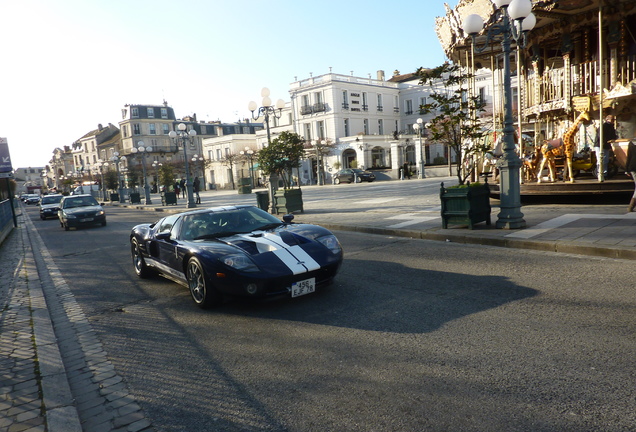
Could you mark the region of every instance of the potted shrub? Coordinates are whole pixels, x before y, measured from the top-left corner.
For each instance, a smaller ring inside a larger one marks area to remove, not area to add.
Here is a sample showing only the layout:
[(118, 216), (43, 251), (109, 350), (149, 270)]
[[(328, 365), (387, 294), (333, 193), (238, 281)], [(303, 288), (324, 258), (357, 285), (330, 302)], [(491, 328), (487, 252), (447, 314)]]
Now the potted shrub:
[(141, 195), (138, 187), (140, 183), (140, 178), (141, 174), (138, 168), (131, 165), (128, 170), (128, 186), (135, 191), (130, 193), (130, 200), (131, 204), (137, 204), (141, 203)]
[[(298, 183), (298, 188), (293, 188), (292, 184), (293, 168), (300, 168), (300, 161), (304, 154), (304, 139), (296, 133), (287, 131), (283, 131), (266, 147), (260, 150), (257, 155), (257, 161), (264, 174), (270, 176), (270, 194), (272, 197), (272, 207), (271, 212), (277, 214), (282, 213), (290, 213), (296, 211), (303, 212), (302, 192)], [(283, 190), (278, 190), (275, 188), (279, 178), (283, 181)]]
[(119, 201), (120, 199), (119, 194), (116, 192), (118, 188), (119, 184), (119, 180), (117, 175), (117, 171), (109, 170), (104, 174), (104, 179), (106, 186), (108, 190), (115, 191), (110, 193), (110, 201)]
[(158, 176), (159, 184), (162, 184), (161, 191), (161, 196), (162, 206), (169, 205), (177, 205), (177, 197), (176, 192), (172, 189), (174, 184), (176, 180), (173, 166), (168, 164), (164, 164), (159, 167)]
[(486, 222), (487, 225), (491, 225), (490, 214), (491, 214), (490, 197), (490, 190), (486, 179), (486, 183), (481, 183), (477, 182), (454, 186), (446, 188), (442, 181), (440, 190), (442, 226), (445, 230), (449, 224), (453, 224), (468, 225), (470, 229), (474, 229), (474, 224), (482, 222)]

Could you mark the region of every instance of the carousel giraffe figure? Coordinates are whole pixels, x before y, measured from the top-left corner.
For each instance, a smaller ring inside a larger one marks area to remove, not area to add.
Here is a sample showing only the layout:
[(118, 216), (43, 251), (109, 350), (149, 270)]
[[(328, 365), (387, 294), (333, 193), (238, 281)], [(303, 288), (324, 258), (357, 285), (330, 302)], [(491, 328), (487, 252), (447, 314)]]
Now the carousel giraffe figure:
[(556, 181), (554, 160), (556, 156), (565, 155), (566, 161), (563, 174), (564, 182), (566, 178), (566, 170), (570, 183), (574, 183), (572, 165), (572, 161), (576, 146), (574, 139), (576, 133), (581, 123), (586, 122), (590, 120), (589, 112), (585, 110), (575, 119), (573, 123), (564, 134), (563, 138), (549, 141), (547, 139), (541, 147), (543, 158), (537, 174), (537, 182), (541, 183), (541, 174), (547, 162), (550, 173), (549, 177), (551, 182)]

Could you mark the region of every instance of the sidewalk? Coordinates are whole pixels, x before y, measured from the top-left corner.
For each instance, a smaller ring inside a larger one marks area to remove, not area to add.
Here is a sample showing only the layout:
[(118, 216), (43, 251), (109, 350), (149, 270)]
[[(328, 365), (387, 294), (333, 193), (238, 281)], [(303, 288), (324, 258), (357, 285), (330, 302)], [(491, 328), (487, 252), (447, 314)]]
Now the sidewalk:
[[(140, 408), (117, 379), (100, 350), (99, 341), (94, 340), (82, 319), (81, 307), (48, 304), (46, 293), (50, 291), (67, 303), (74, 302), (71, 294), (59, 291), (65, 284), (60, 275), (46, 275), (55, 268), (44, 248), (33, 224), (20, 214), (19, 226), (0, 246), (0, 400), (0, 431), (74, 432), (84, 430), (115, 430), (142, 431), (151, 429)], [(626, 205), (534, 205), (521, 207), (527, 227), (520, 230), (502, 230), (494, 228), (499, 210), (493, 200), (492, 225), (478, 224), (474, 230), (458, 226), (442, 229), (437, 202), (419, 202), (415, 196), (407, 201), (389, 197), (362, 200), (325, 198), (316, 193), (332, 186), (311, 186), (304, 188), (305, 213), (295, 215), (295, 222), (316, 223), (336, 231), (350, 231), (421, 239), (557, 252), (636, 260), (636, 213), (626, 213)], [(256, 204), (256, 194), (239, 195), (236, 191), (203, 191), (199, 208), (224, 205)], [(85, 330), (81, 337), (89, 344), (74, 347), (76, 357), (80, 354), (83, 367), (71, 369), (61, 361), (72, 333), (78, 329), (69, 328), (67, 313), (73, 313), (75, 325)], [(154, 217), (186, 210), (186, 200), (179, 198), (178, 205), (162, 207), (159, 195), (152, 194), (153, 204), (106, 203), (108, 206), (131, 207), (157, 213)], [(92, 412), (94, 421), (102, 421), (100, 429), (96, 429), (79, 416), (78, 409)], [(98, 393), (83, 391), (74, 399), (72, 391), (93, 384), (99, 387)], [(418, 180), (410, 180), (409, 186), (416, 187)], [(83, 370), (93, 371), (87, 375)]]

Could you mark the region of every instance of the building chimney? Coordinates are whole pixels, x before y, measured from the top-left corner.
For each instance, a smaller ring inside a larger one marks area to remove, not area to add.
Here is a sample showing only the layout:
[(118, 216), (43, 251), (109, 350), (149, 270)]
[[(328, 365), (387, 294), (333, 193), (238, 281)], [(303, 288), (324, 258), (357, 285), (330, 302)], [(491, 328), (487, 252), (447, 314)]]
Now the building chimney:
[(103, 129), (103, 128), (102, 124), (98, 124), (98, 131), (102, 131)]
[(384, 81), (385, 79), (385, 74), (383, 70), (379, 70), (378, 72), (377, 70), (377, 79), (380, 81)]

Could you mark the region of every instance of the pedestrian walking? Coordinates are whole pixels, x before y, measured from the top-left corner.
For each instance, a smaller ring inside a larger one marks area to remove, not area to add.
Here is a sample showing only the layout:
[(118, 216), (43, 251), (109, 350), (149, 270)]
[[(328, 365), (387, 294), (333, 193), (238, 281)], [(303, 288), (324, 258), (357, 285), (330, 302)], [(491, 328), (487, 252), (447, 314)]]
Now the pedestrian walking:
[(632, 197), (628, 206), (628, 212), (633, 212), (636, 206), (636, 145), (631, 141), (628, 146), (626, 165), (626, 170), (632, 177), (635, 183), (635, 188), (634, 193)]
[(181, 179), (179, 183), (179, 189), (181, 190), (182, 194), (182, 198), (186, 199), (186, 184), (185, 179)]
[[(605, 177), (608, 173), (608, 168), (610, 157), (612, 150), (612, 141), (617, 139), (617, 133), (614, 124), (615, 117), (613, 115), (609, 115), (605, 117), (605, 121), (602, 125), (603, 141), (602, 145), (603, 147), (602, 172)], [(598, 156), (600, 153), (600, 135), (597, 134), (595, 145), (595, 150)]]
[(195, 195), (196, 199), (196, 204), (200, 204), (201, 202), (200, 196), (199, 194), (200, 188), (199, 181), (198, 177), (195, 177), (193, 184), (193, 191)]
[(175, 193), (177, 198), (179, 198), (180, 192), (179, 182), (175, 182), (174, 187), (173, 185), (174, 191)]

